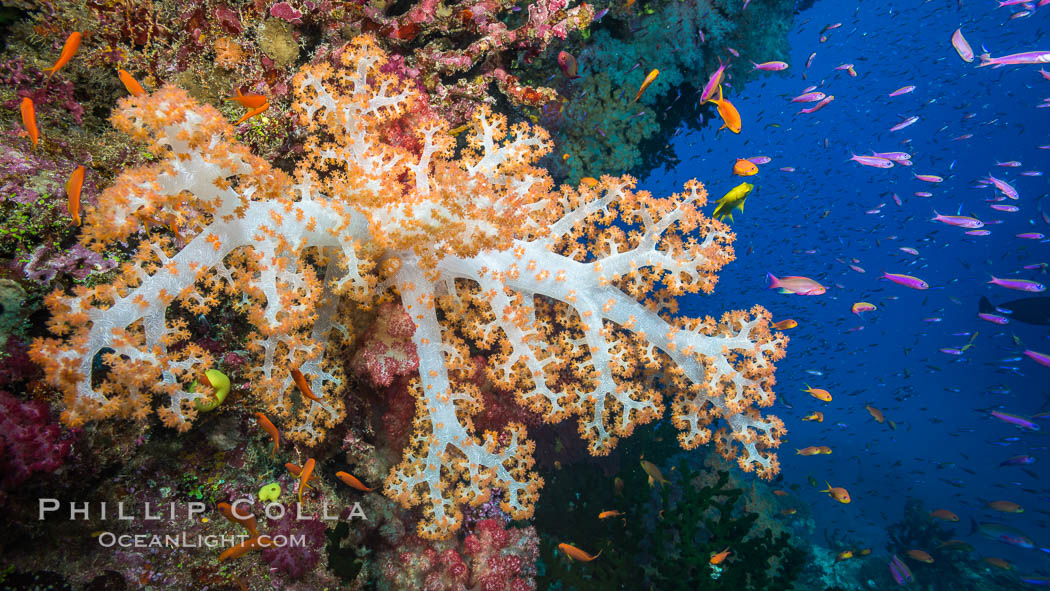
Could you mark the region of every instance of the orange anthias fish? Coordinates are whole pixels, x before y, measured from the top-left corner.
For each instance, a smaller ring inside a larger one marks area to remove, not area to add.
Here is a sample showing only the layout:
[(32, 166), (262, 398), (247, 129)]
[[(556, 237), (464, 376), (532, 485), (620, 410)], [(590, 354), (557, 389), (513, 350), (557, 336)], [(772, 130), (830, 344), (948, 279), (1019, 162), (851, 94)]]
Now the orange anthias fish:
[(60, 55), (57, 61), (52, 67), (42, 70), (48, 72), (48, 80), (56, 72), (70, 61), (75, 54), (80, 44), (82, 37), (82, 33), (78, 32), (72, 32), (66, 40)]
[(302, 501), (302, 494), (305, 487), (306, 483), (310, 478), (315, 466), (315, 460), (311, 457), (305, 463), (299, 475), (298, 499), (301, 505)]
[(809, 446), (801, 449), (796, 449), (796, 455), (809, 456), (816, 455), (820, 455), (822, 452), (820, 447), (813, 446)]
[(564, 51), (560, 51), (557, 56), (557, 60), (558, 64), (565, 76), (571, 80), (581, 78), (578, 74), (578, 65), (576, 59), (569, 53)]
[(789, 495), (790, 494), (786, 491), (779, 489), (773, 491), (773, 494), (777, 496), (785, 497)]
[(239, 124), (253, 117), (262, 113), (267, 110), (269, 106), (268, 102), (257, 108), (251, 110), (246, 113), (239, 119), (235, 123), (235, 125)]
[(720, 564), (730, 555), (730, 550), (727, 546), (723, 551), (713, 554), (709, 560), (709, 564), (716, 565)]
[(576, 547), (566, 543), (559, 543), (558, 548), (568, 556), (574, 560), (588, 562), (597, 558), (601, 554), (601, 550), (596, 555), (591, 555), (584, 551)]
[[(301, 475), (302, 467), (299, 466), (293, 463), (286, 463), (285, 466), (291, 474), (297, 478)], [(310, 478), (305, 484), (306, 487), (310, 487), (310, 482), (316, 481), (317, 477), (312, 474)]]
[(751, 176), (758, 173), (758, 167), (752, 161), (745, 159), (738, 159), (734, 164), (732, 173), (739, 176)]
[(620, 516), (623, 514), (616, 510), (606, 510), (608, 511), (603, 511), (599, 513), (598, 518), (601, 519), (606, 519)]
[(818, 388), (814, 388), (810, 387), (807, 382), (806, 387), (803, 391), (808, 393), (815, 398), (822, 401), (827, 402), (832, 402), (832, 396), (827, 390)]
[(718, 112), (723, 121), (723, 125), (719, 129), (727, 128), (734, 133), (740, 134), (742, 126), (741, 117), (738, 111), (732, 103), (723, 97), (722, 86), (718, 85), (718, 99), (712, 98), (708, 101), (715, 104)]
[(991, 565), (1004, 570), (1013, 570), (1014, 566), (1005, 560), (997, 557), (984, 557), (983, 561)]
[(881, 410), (870, 405), (864, 406), (869, 413), (874, 418), (877, 423), (884, 423), (885, 419)]
[(80, 197), (84, 179), (85, 172), (85, 168), (81, 165), (74, 170), (66, 184), (66, 190), (68, 199), (67, 204), (67, 208), (72, 220), (72, 225), (81, 225), (80, 210)]
[(240, 124), (250, 118), (260, 114), (269, 108), (267, 96), (255, 94), (242, 94), (239, 88), (237, 90), (237, 96), (226, 98), (227, 101), (235, 101), (250, 110), (241, 117), (234, 125)]
[(906, 554), (913, 559), (926, 563), (933, 563), (934, 559), (926, 551), (916, 549), (908, 550)]
[(846, 489), (841, 487), (833, 487), (826, 481), (827, 488), (818, 492), (827, 492), (831, 498), (843, 504), (849, 504), (851, 501), (850, 495)]
[(254, 515), (250, 515), (246, 516), (235, 514), (230, 503), (222, 502), (217, 505), (218, 509), (223, 516), (232, 523), (236, 523), (242, 526), (248, 531), (253, 539), (259, 535), (257, 529), (256, 519)]
[(835, 563), (855, 557), (852, 550), (847, 550), (842, 552), (841, 552), (836, 556)]
[(374, 488), (370, 488), (366, 486), (357, 478), (343, 471), (340, 471), (335, 474), (341, 481), (355, 489), (365, 492), (370, 492), (374, 490)]
[(775, 323), (771, 325), (771, 328), (775, 330), (787, 330), (792, 329), (798, 326), (797, 320), (790, 319), (786, 319)]
[(259, 545), (259, 537), (255, 537), (231, 547), (218, 556), (218, 562), (221, 563), (226, 560), (240, 557), (249, 551), (258, 547)]
[(653, 69), (646, 77), (640, 87), (635, 97), (629, 104), (633, 104), (639, 100), (642, 94), (646, 89), (656, 78), (659, 74), (659, 69)]
[(275, 426), (269, 420), (264, 414), (256, 412), (255, 416), (261, 427), (272, 437), (274, 441), (273, 454), (275, 456), (279, 446), (279, 433)]
[(133, 96), (140, 96), (145, 94), (144, 88), (126, 71), (122, 69), (117, 69), (118, 77), (128, 92)]
[(39, 131), (36, 123), (35, 110), (32, 100), (28, 97), (24, 97), (21, 102), (20, 107), (21, 116), (23, 124), (27, 131), (34, 149), (37, 147), (39, 138)]
[(1024, 508), (1015, 502), (1007, 501), (992, 501), (987, 504), (987, 507), (996, 511), (1010, 513), (1020, 513), (1024, 512)]
[(580, 180), (581, 183), (589, 187), (594, 187), (600, 184), (598, 180), (592, 177), (582, 177)]
[(299, 390), (302, 395), (311, 400), (317, 402), (321, 402), (321, 399), (316, 396), (312, 391), (312, 389), (309, 384), (304, 375), (298, 368), (292, 368), (291, 373), (292, 377)]
[(816, 411), (802, 418), (803, 421), (808, 421), (823, 422), (824, 417), (822, 412)]
[(654, 486), (656, 481), (663, 485), (670, 484), (662, 475), (662, 473), (657, 466), (646, 460), (641, 460), (641, 466), (648, 476), (648, 482), (650, 486)]
[(949, 510), (945, 509), (938, 509), (930, 512), (930, 516), (944, 521), (957, 522), (959, 521), (959, 517), (955, 514)]
[(236, 101), (242, 106), (251, 109), (255, 109), (267, 104), (268, 100), (264, 95), (252, 94), (242, 94), (239, 88), (237, 91), (237, 96), (226, 98), (227, 101)]

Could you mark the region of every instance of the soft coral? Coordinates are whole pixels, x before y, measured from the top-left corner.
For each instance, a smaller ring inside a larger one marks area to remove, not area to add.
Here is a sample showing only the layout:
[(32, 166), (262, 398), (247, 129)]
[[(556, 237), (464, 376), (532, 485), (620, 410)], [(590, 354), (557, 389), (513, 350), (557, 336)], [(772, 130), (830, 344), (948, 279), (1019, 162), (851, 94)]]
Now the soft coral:
[[(60, 426), (52, 421), (47, 405), (39, 401), (24, 402), (9, 393), (0, 391), (0, 495), (20, 485), (33, 473), (42, 472), (50, 473), (62, 466), (71, 446), (71, 438), (64, 435)], [(4, 499), (0, 496), (0, 505)]]

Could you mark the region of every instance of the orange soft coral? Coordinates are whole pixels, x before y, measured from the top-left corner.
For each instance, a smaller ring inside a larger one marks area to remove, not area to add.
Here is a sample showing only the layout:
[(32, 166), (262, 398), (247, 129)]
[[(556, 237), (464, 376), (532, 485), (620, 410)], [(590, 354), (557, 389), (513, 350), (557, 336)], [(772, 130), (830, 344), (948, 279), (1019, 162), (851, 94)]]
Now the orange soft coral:
[[(409, 85), (381, 71), (386, 58), (371, 39), (362, 36), (343, 49), (340, 63), (307, 66), (294, 78), (294, 110), (309, 141), (291, 181), (232, 140), (232, 128), (210, 107), (197, 105), (177, 88), (125, 100), (115, 121), (123, 130), (149, 143), (160, 162), (122, 175), (87, 216), (86, 239), (95, 249), (136, 236), (142, 247), (117, 282), (48, 297), (58, 338), (38, 340), (33, 353), (67, 394), (66, 419), (73, 423), (110, 416), (148, 416), (156, 399), (167, 405), (160, 416), (183, 430), (194, 417), (186, 385), (211, 361), (194, 347), (171, 347), (184, 338), (185, 328), (168, 314), (171, 303), (204, 315), (222, 298), (237, 298), (251, 326), (248, 348), (255, 400), (290, 439), (315, 444), (343, 415), (339, 353), (348, 341), (353, 305), (370, 306), (397, 298), (416, 328), (409, 337), (419, 359), (414, 432), (401, 463), (386, 478), (384, 493), (407, 506), (422, 505), (421, 536), (444, 537), (459, 528), (462, 505), (485, 503), (492, 488), (503, 488), (501, 507), (518, 519), (531, 516), (542, 482), (533, 470), (533, 446), (522, 425), (512, 423), (501, 433), (476, 433), (471, 420), (482, 408), (469, 341), (487, 351), (489, 379), (551, 423), (573, 417), (591, 452), (599, 456), (664, 411), (663, 392), (671, 392), (672, 419), (686, 448), (715, 441), (719, 452), (767, 478), (778, 470), (774, 449), (785, 431), (779, 419), (759, 416), (758, 408), (771, 406), (774, 363), (783, 356), (787, 338), (768, 330), (768, 311), (728, 312), (720, 321), (679, 317), (676, 298), (713, 290), (720, 269), (733, 258), (731, 230), (700, 213), (708, 198), (701, 183), (690, 181), (683, 192), (662, 199), (634, 190), (634, 179), (605, 177), (588, 187), (557, 189), (535, 162), (551, 148), (547, 133), (480, 108), (466, 131), (467, 149), (455, 154), (455, 140), (443, 122), (413, 114), (417, 139), (411, 150), (382, 140), (418, 99)], [(93, 382), (92, 359), (108, 346), (110, 372)], [(290, 372), (298, 367), (318, 400), (302, 395)], [(178, 232), (178, 242), (157, 238), (168, 229)]]

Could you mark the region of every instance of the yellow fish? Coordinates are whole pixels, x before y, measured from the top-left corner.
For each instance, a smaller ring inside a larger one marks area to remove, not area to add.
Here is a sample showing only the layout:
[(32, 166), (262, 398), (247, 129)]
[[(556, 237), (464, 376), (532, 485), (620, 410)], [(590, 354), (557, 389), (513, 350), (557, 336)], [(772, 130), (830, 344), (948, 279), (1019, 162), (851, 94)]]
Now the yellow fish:
[(717, 201), (717, 206), (712, 215), (716, 219), (721, 220), (727, 217), (733, 222), (732, 209), (739, 209), (742, 213), (744, 204), (754, 185), (744, 182), (730, 190), (724, 197)]

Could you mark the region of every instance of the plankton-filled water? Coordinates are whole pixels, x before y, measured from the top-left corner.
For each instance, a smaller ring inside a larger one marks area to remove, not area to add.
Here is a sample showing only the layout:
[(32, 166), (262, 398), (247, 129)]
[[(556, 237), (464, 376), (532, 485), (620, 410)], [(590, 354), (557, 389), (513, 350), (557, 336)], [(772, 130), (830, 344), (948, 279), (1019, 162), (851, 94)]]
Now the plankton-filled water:
[(321, 1), (221, 0), (95, 2), (15, 0), (0, 2), (0, 519), (0, 589), (765, 590), (1019, 590), (1050, 587), (1050, 308), (1050, 109), (1050, 0), (675, 0)]

